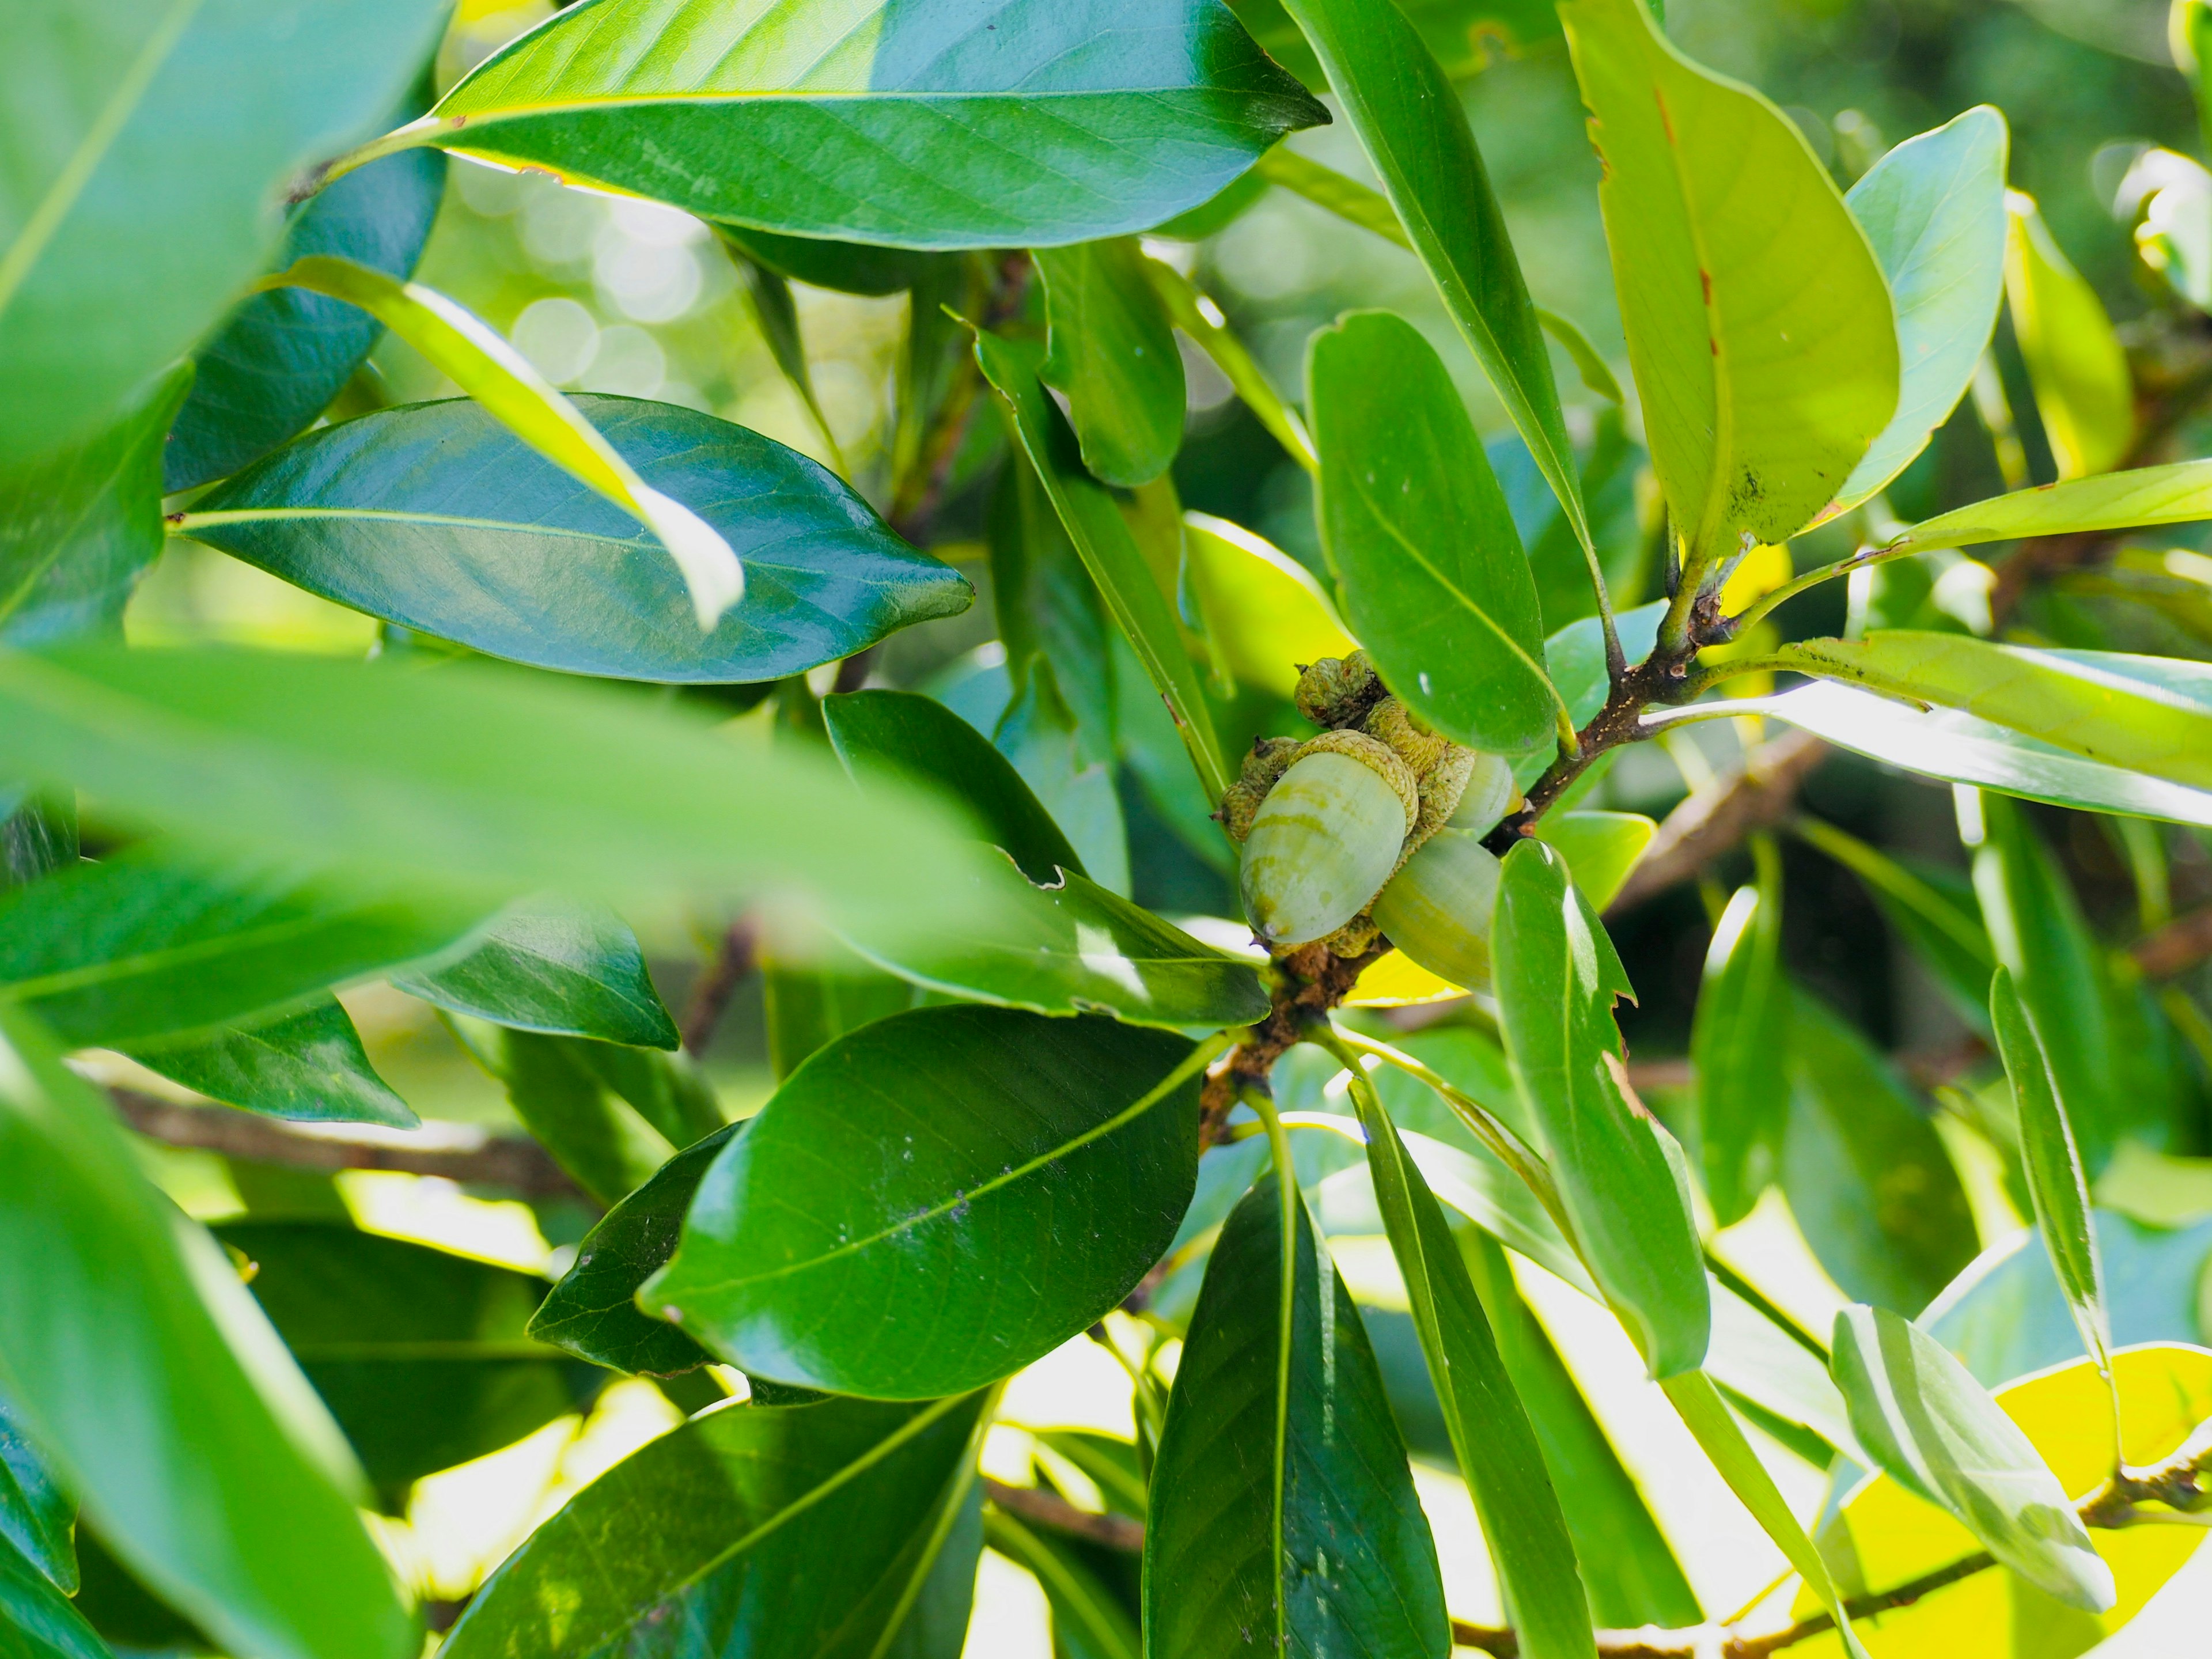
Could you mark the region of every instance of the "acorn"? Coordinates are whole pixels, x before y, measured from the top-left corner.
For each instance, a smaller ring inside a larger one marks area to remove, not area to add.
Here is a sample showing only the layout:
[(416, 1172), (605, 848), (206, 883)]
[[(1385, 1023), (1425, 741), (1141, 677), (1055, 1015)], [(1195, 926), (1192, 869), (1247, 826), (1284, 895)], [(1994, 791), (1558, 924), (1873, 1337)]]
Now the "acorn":
[(1482, 845), (1480, 831), (1449, 826), (1438, 830), (1412, 855), (1373, 902), (1372, 918), (1398, 950), (1419, 966), (1465, 989), (1486, 989), (1492, 982), (1491, 934), (1502, 862)]
[(1258, 934), (1272, 946), (1297, 946), (1327, 936), (1361, 913), (1389, 877), (1419, 811), (1419, 786), (1411, 769), (1388, 745), (1362, 732), (1331, 730), (1304, 744), (1254, 813), (1243, 848), (1240, 879), (1247, 915)]
[(1519, 794), (1510, 765), (1502, 756), (1476, 752), (1469, 777), (1455, 807), (1447, 821), (1449, 827), (1484, 836), (1495, 828), (1513, 806)]

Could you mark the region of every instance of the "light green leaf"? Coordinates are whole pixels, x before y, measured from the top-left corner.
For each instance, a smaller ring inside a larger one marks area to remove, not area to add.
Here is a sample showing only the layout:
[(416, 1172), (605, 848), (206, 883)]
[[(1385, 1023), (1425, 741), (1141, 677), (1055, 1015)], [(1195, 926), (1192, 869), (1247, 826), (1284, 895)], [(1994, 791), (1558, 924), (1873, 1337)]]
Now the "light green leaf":
[(1194, 512), (1184, 514), (1188, 582), (1197, 599), (1208, 637), (1238, 683), (1257, 685), (1287, 698), (1295, 691), (1300, 665), (1349, 654), (1356, 647), (1321, 585), (1304, 566), (1249, 531), (1225, 520)]
[(1142, 229), (1211, 198), (1286, 131), (1327, 122), (1327, 112), (1256, 48), (1224, 8), (1191, 0), (1130, 0), (1105, 15), (1046, 0), (1000, 0), (960, 9), (790, 0), (734, 10), (709, 0), (655, 6), (603, 4), (549, 21), (479, 64), (423, 121), (379, 145), (432, 143), (659, 199), (705, 217), (798, 235), (911, 248), (1054, 246)]
[(1586, 547), (1589, 539), (1571, 443), (1566, 433), (1549, 354), (1501, 212), (1459, 95), (1406, 15), (1389, 0), (1283, 0), (1319, 58), (1413, 247), (1437, 287), (1449, 313), (1478, 359)]
[(352, 1020), (335, 1000), (323, 995), (299, 1012), (245, 1022), (199, 1038), (156, 1045), (132, 1044), (130, 1056), (151, 1070), (222, 1103), (293, 1121), (366, 1122), (400, 1128), (416, 1127), (419, 1119), (372, 1067)]
[(2133, 440), (2136, 422), (2133, 386), (2124, 349), (2094, 290), (2073, 266), (2045, 226), (2033, 198), (2012, 191), (2006, 196), (2010, 224), (2006, 259), (2006, 287), (2015, 335), (2061, 480), (2075, 479), (2107, 471), (2125, 458)]
[(2113, 1607), (2116, 1596), (2112, 1570), (2097, 1553), (2065, 1491), (2029, 1440), (1964, 1368), (1931, 1336), (1889, 1310), (1852, 1305), (1837, 1314), (1833, 1349), (1836, 1376), (1850, 1404), (1859, 1439), (1883, 1470), (1912, 1492), (1950, 1512), (2005, 1565), (2067, 1605), (2097, 1613)]
[[(1054, 1019), (1006, 1009), (942, 1006), (894, 1016), (854, 1031), (809, 1058), (709, 1170), (687, 1216), (678, 1255), (638, 1293), (641, 1306), (678, 1322), (733, 1364), (775, 1381), (883, 1398), (926, 1398), (1005, 1376), (1084, 1329), (1119, 1302), (1164, 1251), (1189, 1200), (1195, 1178), (1198, 1073), (1212, 1052), (1166, 1032), (1096, 1019)], [(971, 1264), (1048, 1258), (1050, 1275), (978, 1274)], [(860, 1313), (832, 1322), (820, 1316), (831, 1302)]]
[(1620, 891), (1658, 830), (1655, 820), (1640, 814), (1607, 811), (1553, 811), (1537, 823), (1533, 835), (1558, 850), (1567, 862), (1573, 882), (1595, 911), (1603, 912)]
[[(1703, 1372), (1738, 1403), (1745, 1404), (1785, 1425), (1807, 1431), (1827, 1446), (1855, 1457), (1858, 1455), (1845, 1405), (1828, 1371), (1826, 1354), (1793, 1326), (1785, 1327), (1779, 1314), (1739, 1294), (1716, 1277), (1710, 1280), (1714, 1316), (1712, 1345)], [(1813, 1461), (1826, 1462), (1826, 1453)]]
[(405, 1659), (420, 1650), (420, 1632), (343, 1487), (360, 1481), (340, 1435), (219, 1249), (143, 1178), (106, 1103), (64, 1066), (50, 1039), (23, 1013), (0, 1006), (0, 1258), (40, 1265), (0, 1300), (0, 1385), (50, 1465), (131, 1571), (241, 1659)]
[(73, 1536), (76, 1507), (74, 1498), (58, 1486), (36, 1455), (4, 1399), (0, 1399), (0, 1557), (11, 1550), (65, 1595), (76, 1595), (79, 1587), (78, 1565)]
[(1318, 465), (1305, 424), (1228, 325), (1218, 307), (1172, 266), (1148, 257), (1142, 266), (1173, 324), (1212, 360), (1247, 407), (1296, 462), (1310, 471)]
[(1589, 1607), (1566, 1522), (1534, 1428), (1503, 1359), (1484, 1308), (1443, 1212), (1362, 1072), (1354, 1073), (1352, 1093), (1368, 1141), (1368, 1164), (1393, 1251), (1404, 1279), (1429, 1376), (1444, 1416), (1456, 1461), (1470, 1487), (1506, 1603), (1511, 1608), (1520, 1652), (1535, 1659), (1595, 1655)]
[(1756, 841), (1757, 884), (1736, 890), (1712, 935), (1705, 963), (1692, 1036), (1701, 1168), (1717, 1224), (1724, 1227), (1743, 1218), (1773, 1178), (1788, 1115), (1789, 1090), (1784, 1070), (1790, 1014), (1788, 988), (1781, 977), (1782, 894), (1780, 860), (1770, 839)]
[(736, 747), (702, 718), (588, 686), (461, 663), (428, 673), (295, 655), (185, 651), (75, 652), (63, 658), (0, 653), (0, 773), (78, 785), (120, 816), (162, 823), (206, 844), (332, 860), (374, 874), (461, 887), (498, 902), (543, 890), (664, 906), (682, 893), (782, 890), (846, 922), (908, 919), (925, 927), (951, 912), (951, 900), (909, 878), (912, 861), (954, 870), (970, 856), (956, 825), (923, 800), (885, 790), (866, 816), (852, 811), (851, 786), (826, 757)]
[(1680, 1149), (1629, 1091), (1611, 1007), (1629, 989), (1625, 973), (1594, 911), (1571, 885), (1564, 859), (1541, 842), (1524, 841), (1506, 857), (1493, 936), (1501, 1024), (1517, 1091), (1538, 1133), (1584, 1261), (1656, 1377), (1672, 1377), (1700, 1364), (1708, 1343), (1711, 1308)]
[(1837, 509), (1847, 509), (1881, 490), (1917, 455), (1964, 395), (1990, 336), (2003, 294), (2007, 228), (2003, 197), (2009, 132), (2001, 112), (1983, 104), (1889, 150), (1851, 189), (1845, 199), (1881, 262), (1895, 310), (1901, 380), (1896, 411), (1837, 494)]
[(1153, 1474), (1145, 1541), (1145, 1623), (1148, 1659), (1211, 1659), (1249, 1644), (1264, 1652), (1359, 1652), (1376, 1659), (1443, 1659), (1450, 1644), (1436, 1552), (1361, 1317), (1294, 1189), (1287, 1200), (1273, 1172), (1251, 1188), (1228, 1218), (1213, 1250), (1177, 1370)]
[(982, 1397), (973, 1395), (912, 1407), (842, 1399), (801, 1406), (745, 1405), (697, 1416), (614, 1466), (534, 1532), (479, 1589), (440, 1650), (452, 1659), (544, 1659), (550, 1654), (740, 1650), (761, 1659), (872, 1659), (886, 1650), (957, 1524), (973, 1479)]
[(623, 509), (653, 533), (682, 574), (702, 631), (709, 631), (744, 592), (744, 570), (720, 532), (686, 506), (647, 484), (627, 459), (509, 343), (465, 309), (434, 290), (344, 258), (312, 254), (263, 283), (263, 289), (299, 287), (356, 305), (390, 328), (531, 448)]
[(2110, 1381), (2112, 1336), (2101, 1262), (2081, 1153), (2056, 1071), (2034, 1018), (2004, 966), (1998, 967), (1991, 987), (1991, 1018), (1999, 1053), (2011, 1084), (2020, 1134), (2020, 1146), (2035, 1218), (2057, 1278), (2087, 1351)]
[[(0, 216), (0, 380), (9, 390), (0, 419), (0, 465), (80, 441), (113, 421), (150, 380), (187, 351), (257, 272), (282, 229), (276, 204), (293, 173), (368, 134), (398, 104), (444, 29), (446, 0), (410, 0), (367, 7), (177, 6), (166, 0), (86, 0), (15, 13), (0, 109), (0, 145), (9, 183)], [(222, 119), (206, 118), (212, 85), (228, 88)]]
[(1460, 398), (1436, 352), (1410, 325), (1389, 312), (1354, 313), (1312, 337), (1307, 376), (1322, 466), (1317, 514), (1351, 625), (1395, 694), (1437, 732), (1489, 752), (1516, 753), (1542, 745), (1564, 715), (1542, 665), (1541, 623), (1534, 583), (1510, 514)]
[(1954, 548), (2030, 537), (2052, 536), (2212, 520), (2212, 460), (2193, 460), (2166, 465), (2112, 472), (2023, 489), (1961, 507), (1917, 524), (1883, 547), (1884, 553), (1900, 554), (1931, 548)]
[(520, 1029), (597, 1038), (607, 1042), (672, 1050), (679, 1042), (678, 1030), (653, 984), (635, 933), (610, 910), (542, 894), (509, 906), (476, 935), (468, 951), (438, 966), (392, 975), (394, 987), (440, 1007)]
[(1097, 480), (1133, 489), (1165, 472), (1182, 441), (1186, 398), (1184, 374), (1170, 322), (1135, 238), (1123, 237), (1036, 252), (1036, 269), (1045, 289), (1049, 346), (1040, 372), (1046, 383), (1065, 395), (1085, 467)]
[(1625, 393), (1602, 355), (1579, 326), (1563, 314), (1539, 307), (1534, 308), (1540, 325), (1557, 341), (1572, 361), (1587, 389), (1616, 405), (1624, 404)]
[(1034, 345), (978, 331), (975, 349), (985, 376), (1006, 404), (1021, 447), (1036, 470), (1078, 553), (1114, 617), (1165, 702), (1208, 797), (1218, 803), (1230, 781), (1219, 757), (1197, 671), (1182, 643), (1177, 619), (1111, 494), (1082, 470), (1074, 435), (1053, 404), (1038, 376), (1039, 356)]
[(1790, 119), (1761, 95), (1693, 65), (1664, 38), (1641, 0), (1566, 0), (1561, 14), (1605, 172), (1600, 191), (1631, 361), (1661, 482), (1692, 576), (1740, 552), (1742, 540), (1781, 543), (1829, 505), (1899, 405), (1897, 329), (1881, 266), (1824, 169)]

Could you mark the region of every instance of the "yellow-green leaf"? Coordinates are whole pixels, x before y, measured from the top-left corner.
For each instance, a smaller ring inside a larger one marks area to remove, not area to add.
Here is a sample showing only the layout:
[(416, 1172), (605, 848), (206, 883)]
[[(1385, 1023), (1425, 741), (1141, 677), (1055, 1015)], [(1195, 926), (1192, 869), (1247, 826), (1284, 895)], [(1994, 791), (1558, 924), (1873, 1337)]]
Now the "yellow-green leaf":
[(2060, 478), (2073, 479), (2107, 471), (2125, 457), (2135, 432), (2132, 384), (2124, 351), (2097, 294), (2073, 266), (2043, 222), (2033, 198), (2016, 191), (2007, 195), (2011, 226), (2007, 251), (2006, 288), (2015, 333)]

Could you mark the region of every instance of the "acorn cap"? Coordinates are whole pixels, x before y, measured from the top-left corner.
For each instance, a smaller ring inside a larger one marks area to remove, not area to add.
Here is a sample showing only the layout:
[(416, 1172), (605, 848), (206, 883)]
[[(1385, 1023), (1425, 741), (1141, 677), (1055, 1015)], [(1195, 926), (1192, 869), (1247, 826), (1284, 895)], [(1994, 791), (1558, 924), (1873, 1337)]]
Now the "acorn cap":
[(1304, 668), (1293, 699), (1300, 714), (1318, 726), (1328, 727), (1356, 726), (1385, 691), (1364, 651), (1355, 651), (1345, 659), (1325, 658)]
[(1405, 823), (1400, 836), (1411, 831), (1419, 818), (1421, 807), (1419, 781), (1412, 768), (1388, 744), (1365, 733), (1346, 730), (1327, 731), (1297, 748), (1291, 765), (1317, 753), (1338, 753), (1358, 761), (1388, 782), (1405, 806)]

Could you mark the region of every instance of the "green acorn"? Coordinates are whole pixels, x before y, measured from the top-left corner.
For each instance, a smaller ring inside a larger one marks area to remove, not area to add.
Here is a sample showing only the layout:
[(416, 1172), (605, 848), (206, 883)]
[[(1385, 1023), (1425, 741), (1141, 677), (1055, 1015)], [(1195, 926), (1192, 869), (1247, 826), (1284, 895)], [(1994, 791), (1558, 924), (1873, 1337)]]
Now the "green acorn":
[(1361, 913), (1390, 875), (1419, 811), (1418, 784), (1409, 766), (1385, 744), (1361, 732), (1332, 730), (1304, 744), (1253, 814), (1243, 852), (1240, 884), (1248, 916), (1257, 933), (1273, 946), (1293, 946), (1324, 938)]
[(1449, 981), (1468, 989), (1486, 989), (1492, 982), (1491, 934), (1502, 862), (1482, 845), (1480, 831), (1449, 826), (1437, 830), (1414, 853), (1373, 902), (1372, 918), (1393, 944), (1411, 960)]
[(1510, 765), (1502, 756), (1477, 752), (1467, 785), (1448, 821), (1449, 827), (1483, 836), (1497, 826), (1520, 795)]

